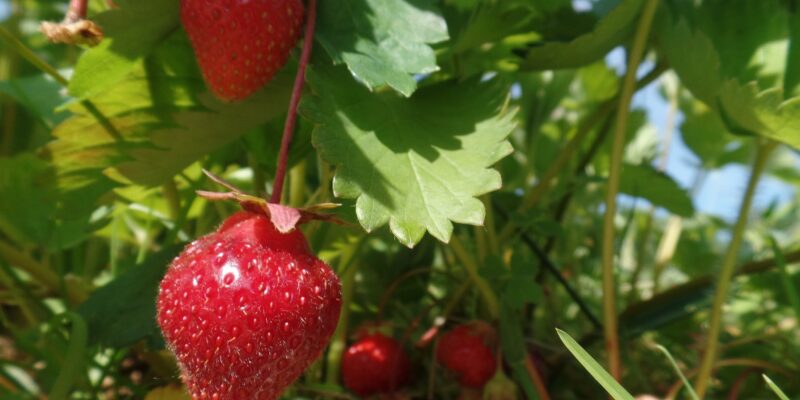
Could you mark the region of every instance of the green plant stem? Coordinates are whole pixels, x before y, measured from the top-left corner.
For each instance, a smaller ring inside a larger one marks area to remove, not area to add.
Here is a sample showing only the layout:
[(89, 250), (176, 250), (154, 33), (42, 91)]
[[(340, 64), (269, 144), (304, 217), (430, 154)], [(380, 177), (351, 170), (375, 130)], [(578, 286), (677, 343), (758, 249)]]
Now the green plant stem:
[(0, 25), (0, 37), (8, 46), (22, 57), (32, 64), (38, 69), (50, 76), (58, 83), (65, 87), (68, 85), (68, 80), (57, 70), (48, 64), (40, 58), (5, 28)]
[(59, 277), (55, 272), (48, 268), (43, 264), (35, 260), (27, 254), (17, 249), (4, 241), (0, 241), (0, 257), (3, 257), (8, 263), (21, 269), (32, 276), (39, 283), (48, 289), (58, 291), (60, 287), (60, 281)]
[(766, 165), (770, 153), (778, 143), (770, 141), (766, 143), (760, 143), (758, 149), (746, 190), (744, 194), (738, 216), (729, 245), (723, 260), (712, 305), (708, 332), (706, 336), (706, 344), (698, 374), (695, 383), (695, 390), (700, 398), (704, 398), (711, 380), (714, 364), (716, 360), (719, 335), (721, 330), (723, 308), (735, 271), (735, 266), (746, 227), (750, 209), (758, 182)]
[(163, 184), (162, 189), (163, 197), (167, 203), (169, 215), (173, 222), (177, 222), (179, 216), (181, 211), (180, 198), (178, 189), (176, 183), (174, 179), (170, 179), (165, 183)]
[[(560, 151), (555, 160), (544, 174), (538, 180), (537, 185), (525, 195), (518, 210), (522, 210), (534, 207), (549, 188), (553, 180), (559, 175), (590, 132), (599, 124), (606, 120), (609, 114), (613, 112), (619, 102), (619, 97), (615, 97), (602, 104), (584, 119), (578, 126), (575, 134)], [(666, 64), (659, 63), (635, 85), (637, 90), (648, 85), (660, 76), (667, 68)], [(497, 242), (502, 243), (509, 239), (514, 232), (513, 223), (507, 223), (497, 235)]]
[[(35, 67), (51, 77), (58, 83), (67, 89), (69, 81), (57, 70), (39, 57), (5, 28), (0, 25), (0, 37), (9, 47)], [(87, 100), (81, 100), (80, 103), (104, 128), (116, 141), (125, 141), (119, 132), (91, 101)]]
[(363, 240), (359, 239), (348, 246), (340, 256), (337, 271), (338, 274), (342, 276), (342, 307), (338, 324), (331, 341), (326, 359), (326, 383), (332, 385), (337, 385), (342, 357), (346, 346), (350, 310), (354, 289), (358, 263), (354, 261)]
[(631, 99), (635, 90), (636, 73), (644, 54), (654, 15), (658, 5), (658, 0), (648, 0), (643, 9), (637, 28), (624, 79), (617, 109), (616, 120), (611, 157), (611, 163), (605, 203), (606, 207), (603, 228), (602, 255), (602, 271), (604, 335), (610, 373), (619, 382), (621, 375), (621, 362), (620, 362), (615, 279), (614, 275), (615, 235), (616, 198), (619, 191), (622, 159), (624, 150), (625, 136), (627, 129)]
[(266, 188), (266, 177), (262, 169), (259, 164), (257, 159), (252, 153), (248, 152), (247, 157), (249, 166), (252, 172), (252, 179), (253, 191), (254, 195), (260, 197), (264, 197), (265, 192)]
[(797, 290), (787, 269), (787, 264), (783, 253), (780, 249), (774, 237), (770, 236), (768, 239), (774, 255), (775, 260), (779, 270), (784, 291), (793, 309), (794, 309), (796, 318), (800, 321), (800, 297)]
[(499, 317), (499, 302), (497, 297), (486, 280), (478, 274), (478, 265), (473, 256), (470, 255), (457, 236), (453, 234), (449, 244), (455, 256), (467, 271), (469, 278), (479, 291), (485, 301), (491, 318), (494, 320)]
[(64, 359), (64, 364), (49, 394), (49, 399), (56, 400), (67, 399), (70, 393), (70, 390), (85, 371), (85, 354), (87, 349), (88, 335), (88, 328), (86, 322), (77, 314), (68, 311), (63, 317), (67, 317), (72, 323), (69, 344)]
[(486, 232), (490, 254), (499, 254), (500, 248), (497, 236), (497, 234), (494, 213), (494, 208), (491, 199), (489, 195), (485, 195), (481, 199), (484, 205), (486, 211), (486, 215), (484, 225)]
[(296, 207), (300, 207), (304, 205), (305, 199), (306, 177), (307, 164), (306, 161), (302, 161), (289, 170), (289, 176), (290, 184), (289, 201), (289, 205)]

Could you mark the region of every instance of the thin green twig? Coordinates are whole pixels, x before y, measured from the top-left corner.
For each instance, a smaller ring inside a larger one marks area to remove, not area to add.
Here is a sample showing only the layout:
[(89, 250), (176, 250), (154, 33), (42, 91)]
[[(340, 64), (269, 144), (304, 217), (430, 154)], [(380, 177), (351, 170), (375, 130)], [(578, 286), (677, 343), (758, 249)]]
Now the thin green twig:
[(716, 360), (719, 336), (721, 329), (723, 313), (723, 306), (730, 288), (735, 271), (735, 267), (739, 252), (746, 228), (750, 210), (756, 188), (771, 152), (777, 146), (776, 142), (770, 141), (765, 143), (760, 143), (745, 193), (744, 194), (738, 217), (732, 233), (732, 238), (723, 260), (711, 310), (708, 332), (706, 336), (706, 345), (697, 377), (695, 381), (695, 389), (699, 397), (703, 399), (708, 389)]
[(637, 71), (644, 54), (652, 23), (659, 0), (648, 0), (643, 9), (636, 32), (628, 63), (617, 110), (609, 176), (605, 202), (606, 206), (603, 228), (602, 257), (602, 272), (604, 333), (610, 373), (615, 379), (619, 380), (621, 376), (621, 369), (616, 302), (616, 290), (614, 273), (615, 235), (616, 199), (619, 190), (622, 160), (629, 115), (630, 104), (635, 90)]

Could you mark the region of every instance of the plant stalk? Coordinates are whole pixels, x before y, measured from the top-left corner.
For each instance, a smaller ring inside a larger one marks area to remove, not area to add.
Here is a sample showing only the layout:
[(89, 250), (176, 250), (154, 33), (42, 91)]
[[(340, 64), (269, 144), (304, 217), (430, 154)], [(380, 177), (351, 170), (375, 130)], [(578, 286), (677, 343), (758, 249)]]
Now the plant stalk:
[(307, 66), (309, 62), (313, 46), (313, 42), (316, 20), (317, 0), (309, 0), (306, 27), (303, 46), (299, 64), (290, 101), (287, 117), (284, 127), (274, 183), (270, 203), (280, 203), (282, 196), (282, 192), (287, 168), (290, 145), (294, 134), (297, 117), (297, 111), (302, 94)]
[(470, 279), (476, 287), (485, 301), (491, 318), (494, 320), (499, 317), (499, 302), (497, 297), (486, 280), (478, 274), (478, 265), (472, 256), (468, 254), (466, 249), (456, 235), (452, 235), (450, 242), (450, 247), (458, 260), (466, 269)]
[(87, 10), (88, 0), (71, 0), (69, 6), (66, 16), (65, 20), (69, 22), (73, 22), (85, 19), (87, 14)]
[(45, 265), (35, 260), (24, 252), (17, 249), (6, 242), (0, 241), (0, 257), (4, 258), (10, 265), (15, 266), (23, 270), (30, 275), (39, 283), (50, 290), (58, 291), (60, 287), (60, 281), (59, 276)]
[(363, 240), (359, 239), (349, 244), (339, 257), (339, 264), (336, 272), (342, 276), (342, 307), (338, 324), (331, 341), (326, 359), (326, 383), (330, 385), (337, 385), (339, 378), (341, 361), (346, 347), (350, 309), (354, 290), (356, 273), (359, 265), (355, 258), (359, 251)]
[(749, 214), (756, 188), (771, 152), (777, 146), (776, 142), (770, 141), (765, 143), (760, 143), (745, 193), (741, 205), (736, 223), (734, 227), (732, 238), (724, 257), (712, 305), (708, 332), (706, 338), (706, 344), (695, 385), (695, 390), (700, 398), (704, 398), (709, 386), (717, 356), (718, 341), (721, 328), (723, 313), (723, 307), (729, 291), (735, 271), (735, 266), (747, 224)]
[(606, 206), (603, 229), (602, 256), (602, 271), (604, 334), (610, 373), (619, 382), (621, 375), (621, 366), (619, 348), (618, 326), (616, 304), (616, 292), (614, 272), (615, 234), (616, 198), (619, 190), (622, 160), (629, 115), (629, 110), (636, 83), (636, 73), (644, 54), (654, 15), (658, 5), (659, 0), (648, 0), (643, 9), (637, 28), (624, 79), (616, 115), (616, 120), (611, 158), (610, 174), (606, 196)]

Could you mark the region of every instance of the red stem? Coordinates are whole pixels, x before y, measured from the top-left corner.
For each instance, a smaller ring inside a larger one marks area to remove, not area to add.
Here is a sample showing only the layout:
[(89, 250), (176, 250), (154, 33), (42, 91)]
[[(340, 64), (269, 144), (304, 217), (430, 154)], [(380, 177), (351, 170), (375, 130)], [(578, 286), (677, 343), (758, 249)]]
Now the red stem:
[(66, 14), (66, 20), (72, 22), (80, 20), (85, 19), (87, 14), (87, 8), (88, 0), (71, 0), (69, 6), (68, 10)]
[(297, 114), (297, 110), (302, 93), (303, 86), (305, 81), (305, 73), (310, 57), (313, 45), (313, 41), (316, 19), (316, 0), (308, 0), (308, 10), (305, 34), (302, 52), (290, 102), (287, 118), (285, 123), (275, 178), (273, 185), (272, 195), (270, 201), (272, 203), (280, 203), (286, 172), (288, 161), (289, 149), (295, 129)]

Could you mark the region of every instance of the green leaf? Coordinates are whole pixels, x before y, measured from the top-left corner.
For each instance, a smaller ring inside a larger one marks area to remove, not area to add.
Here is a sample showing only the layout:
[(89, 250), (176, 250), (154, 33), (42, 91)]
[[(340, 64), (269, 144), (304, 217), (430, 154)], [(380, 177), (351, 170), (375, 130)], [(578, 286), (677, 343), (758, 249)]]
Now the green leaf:
[(65, 400), (69, 398), (70, 389), (75, 385), (81, 373), (85, 371), (85, 363), (88, 335), (87, 324), (81, 316), (72, 312), (64, 314), (70, 321), (72, 325), (69, 343), (62, 367), (54, 384), (49, 394), (49, 399), (58, 400)]
[(726, 127), (717, 114), (716, 114), (707, 109), (697, 112), (690, 112), (684, 111), (685, 119), (680, 128), (681, 134), (684, 142), (699, 159), (703, 166), (708, 167), (712, 167), (721, 166), (719, 160), (726, 151), (731, 141), (732, 137), (729, 133)]
[(90, 335), (89, 344), (121, 348), (146, 338), (151, 345), (159, 345), (162, 340), (156, 322), (156, 299), (159, 283), (163, 276), (169, 263), (180, 251), (183, 246), (172, 246), (150, 256), (141, 265), (128, 267), (128, 270), (109, 283), (93, 292), (87, 301), (79, 306), (78, 311), (88, 323)]
[(140, 62), (128, 77), (116, 85), (114, 90), (90, 97), (97, 108), (120, 134), (120, 138), (113, 137), (96, 117), (79, 104), (71, 107), (75, 115), (57, 127), (53, 133), (57, 140), (49, 144), (47, 149), (58, 170), (62, 185), (76, 186), (93, 181), (101, 172), (122, 181), (131, 181), (144, 185), (159, 185), (205, 155), (229, 143), (258, 126), (284, 113), (291, 89), (294, 68), (290, 66), (284, 69), (263, 89), (247, 100), (236, 104), (223, 103), (207, 92), (193, 58), (191, 49), (185, 35), (178, 33), (160, 46), (146, 62)]
[(790, 400), (788, 396), (765, 374), (762, 374), (763, 379), (764, 379), (768, 386), (776, 395), (779, 399), (784, 400)]
[(747, 133), (755, 134), (765, 137), (790, 145), (796, 149), (800, 149), (800, 137), (797, 133), (800, 128), (800, 97), (784, 99), (782, 89), (778, 88), (769, 89), (759, 93), (755, 82), (745, 85), (740, 85), (732, 80), (725, 83), (720, 94), (720, 103), (724, 110), (724, 116), (727, 121)]
[(790, 274), (787, 269), (787, 264), (783, 253), (774, 237), (770, 235), (768, 241), (774, 255), (775, 262), (779, 270), (783, 287), (797, 318), (800, 319), (800, 295), (798, 295), (798, 290), (794, 284)]
[(579, 362), (609, 394), (614, 400), (634, 400), (634, 397), (629, 393), (609, 374), (592, 358), (590, 354), (583, 349), (570, 335), (560, 329), (556, 329), (558, 336), (570, 352)]
[(800, 68), (800, 13), (793, 12), (789, 14), (789, 43), (787, 53), (784, 77), (783, 87), (784, 97), (790, 97), (796, 95), (800, 95)]
[(643, 0), (623, 0), (620, 4), (600, 20), (593, 31), (582, 35), (569, 42), (548, 42), (529, 51), (520, 69), (527, 70), (540, 70), (570, 68), (575, 68), (590, 64), (604, 57), (608, 52), (628, 38), (631, 34), (643, 3)]
[(356, 79), (372, 89), (387, 85), (408, 97), (415, 91), (417, 84), (413, 75), (430, 73), (438, 70), (434, 50), (428, 45), (448, 40), (446, 22), (430, 0), (349, 0), (345, 3), (325, 1), (319, 3), (318, 27), (316, 37), (337, 65), (344, 63)]
[(664, 208), (674, 214), (685, 217), (691, 217), (694, 213), (694, 207), (691, 199), (687, 192), (683, 189), (669, 176), (656, 170), (653, 166), (646, 164), (635, 165), (631, 164), (624, 164), (620, 185), (620, 192), (636, 197), (640, 197), (649, 201), (654, 205)]
[(500, 174), (489, 167), (512, 151), (506, 138), (514, 127), (514, 113), (504, 109), (506, 88), (500, 83), (471, 81), (460, 83), (449, 82), (427, 87), (408, 100), (390, 92), (373, 94), (347, 77), (341, 69), (326, 68), (313, 71), (309, 79), (315, 95), (303, 103), (302, 113), (318, 125), (313, 134), (314, 144), (324, 159), (337, 167), (333, 190), (337, 197), (356, 199), (356, 213), (360, 223), (369, 232), (387, 223), (394, 234), (404, 245), (411, 246), (419, 242), (426, 230), (439, 240), (448, 242), (453, 229), (452, 222), (482, 225), (485, 213), (483, 203), (474, 197), (501, 188)]
[(663, 19), (656, 32), (661, 51), (669, 62), (670, 66), (680, 78), (681, 84), (685, 87), (698, 99), (702, 101), (710, 107), (715, 107), (716, 97), (720, 90), (722, 82), (720, 75), (720, 61), (713, 43), (702, 31), (693, 31), (684, 19), (675, 25), (671, 24), (668, 19)]
[(534, 385), (525, 367), (525, 355), (527, 351), (525, 340), (522, 329), (522, 321), (516, 310), (509, 306), (506, 302), (502, 302), (500, 313), (500, 330), (499, 328), (501, 349), (505, 360), (511, 368), (514, 378), (522, 387), (528, 399), (538, 399), (539, 397), (535, 390)]
[(692, 386), (679, 367), (673, 357), (667, 349), (661, 345), (656, 345), (657, 349), (662, 352), (669, 361), (683, 383), (689, 395), (692, 400), (700, 400), (698, 396), (694, 390)]
[(62, 86), (47, 75), (42, 74), (36, 76), (0, 81), (0, 92), (9, 95), (41, 121), (46, 127), (51, 128), (62, 121), (69, 116), (69, 113), (62, 111), (56, 111), (56, 108), (67, 101), (68, 97), (63, 94)]
[(96, 206), (97, 197), (107, 188), (107, 180), (99, 179), (91, 184), (78, 188), (68, 190), (59, 188), (53, 169), (46, 161), (24, 153), (13, 158), (0, 158), (0, 230), (20, 243), (40, 245), (52, 249), (66, 248), (83, 240), (90, 232), (90, 217)]
[(94, 19), (104, 30), (105, 38), (99, 45), (85, 52), (79, 60), (69, 84), (69, 93), (78, 99), (85, 99), (95, 94), (104, 92), (123, 79), (136, 67), (138, 61), (145, 57), (161, 42), (179, 27), (179, 1), (145, 0), (117, 1), (119, 7), (97, 15)]

